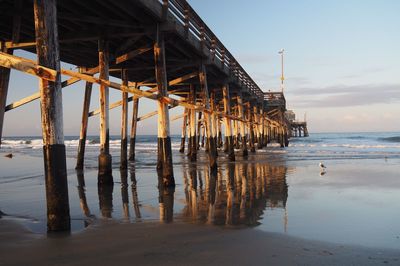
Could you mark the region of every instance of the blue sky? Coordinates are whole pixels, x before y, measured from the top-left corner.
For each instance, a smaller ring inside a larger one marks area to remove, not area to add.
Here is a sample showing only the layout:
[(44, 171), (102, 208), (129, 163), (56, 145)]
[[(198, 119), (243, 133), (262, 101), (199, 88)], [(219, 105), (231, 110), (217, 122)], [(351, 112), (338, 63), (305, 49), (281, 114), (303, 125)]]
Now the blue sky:
[[(301, 120), (307, 112), (307, 119), (311, 132), (400, 131), (398, 120), (400, 116), (400, 37), (399, 33), (400, 25), (400, 1), (392, 0), (279, 0), (251, 0), (247, 1), (231, 0), (188, 0), (192, 6), (264, 91), (279, 89), (280, 64), (279, 49), (285, 48), (286, 96), (289, 109), (293, 109)], [(41, 135), (39, 102), (35, 102), (6, 114), (5, 135)], [(64, 126), (66, 135), (78, 135), (79, 129), (84, 83), (79, 84), (63, 90), (64, 104)], [(12, 71), (8, 103), (37, 91), (37, 79)], [(156, 134), (155, 118), (141, 122), (138, 129), (140, 134)], [(111, 112), (111, 134), (119, 134), (120, 122), (120, 109), (116, 109)], [(145, 113), (156, 108), (150, 101), (143, 100), (140, 113)], [(89, 134), (98, 134), (98, 118), (93, 118), (89, 125)], [(180, 134), (180, 120), (171, 124), (172, 134)], [(98, 94), (95, 88), (92, 103), (92, 109), (98, 106)], [(120, 100), (120, 92), (111, 92), (111, 100)], [(181, 113), (182, 109), (176, 109), (171, 115)]]

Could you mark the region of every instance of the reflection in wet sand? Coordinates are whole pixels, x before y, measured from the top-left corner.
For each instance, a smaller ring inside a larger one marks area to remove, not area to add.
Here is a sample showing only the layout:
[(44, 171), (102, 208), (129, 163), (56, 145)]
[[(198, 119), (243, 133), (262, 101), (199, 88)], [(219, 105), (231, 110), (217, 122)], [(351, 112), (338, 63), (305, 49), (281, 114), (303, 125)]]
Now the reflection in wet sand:
[(84, 220), (84, 226), (85, 228), (89, 226), (92, 222), (93, 218), (95, 218), (95, 216), (91, 214), (89, 207), (87, 203), (86, 194), (86, 189), (85, 185), (84, 172), (80, 170), (76, 170), (78, 185), (78, 187), (77, 185), (80, 207), (85, 217)]
[(122, 205), (123, 209), (124, 217), (125, 220), (129, 220), (130, 215), (129, 210), (129, 203), (128, 184), (128, 174), (125, 168), (120, 170), (121, 178), (121, 187)]
[(136, 175), (134, 165), (131, 165), (130, 171), (131, 183), (132, 199), (135, 215), (136, 219), (139, 220), (141, 219), (141, 212), (140, 212), (138, 196), (137, 187)]
[(79, 170), (75, 173), (77, 173), (78, 186), (77, 186), (80, 203), (80, 206), (85, 217), (90, 217), (91, 215), (90, 210), (87, 203), (86, 195), (85, 190), (86, 190), (85, 185), (84, 172)]
[(102, 217), (105, 218), (112, 218), (113, 206), (113, 190), (114, 186), (113, 185), (98, 183), (99, 206), (101, 213)]
[(280, 208), (285, 209), (288, 196), (288, 187), (286, 181), (287, 168), (283, 166), (274, 166), (262, 164), (228, 164), (224, 169), (220, 169), (215, 175), (206, 168), (203, 172), (207, 189), (203, 190), (197, 186), (198, 177), (193, 165), (184, 171), (184, 178), (186, 205), (182, 213), (183, 219), (189, 219), (193, 221), (218, 225), (238, 225), (255, 226), (259, 225), (266, 208)]
[[(175, 212), (175, 217), (185, 221), (218, 225), (235, 226), (258, 226), (266, 210), (277, 208), (286, 210), (286, 203), (288, 196), (288, 187), (286, 181), (287, 168), (284, 166), (253, 163), (228, 163), (216, 171), (211, 171), (207, 165), (201, 165), (191, 164), (182, 170), (183, 187), (177, 187), (183, 189), (183, 196), (182, 201), (178, 201), (178, 208)], [(159, 221), (169, 223), (174, 221), (174, 206), (175, 188), (165, 187), (159, 177), (158, 182), (158, 197)], [(111, 218), (113, 210), (113, 186), (98, 185), (98, 192), (101, 214), (102, 218)], [(128, 181), (128, 175), (127, 171), (121, 171), (121, 194), (123, 219), (130, 221)], [(133, 209), (137, 220), (141, 220), (141, 207), (139, 203), (135, 168), (131, 165), (130, 174)], [(90, 216), (90, 211), (85, 199), (83, 174), (78, 174), (78, 189), (81, 202), (81, 207), (85, 216)], [(286, 229), (287, 219), (285, 214), (284, 223)], [(183, 207), (179, 203), (183, 201)]]
[(168, 187), (164, 186), (163, 178), (161, 174), (158, 178), (159, 199), (160, 221), (164, 222), (169, 223), (173, 221), (173, 214), (174, 198), (175, 188), (173, 187)]

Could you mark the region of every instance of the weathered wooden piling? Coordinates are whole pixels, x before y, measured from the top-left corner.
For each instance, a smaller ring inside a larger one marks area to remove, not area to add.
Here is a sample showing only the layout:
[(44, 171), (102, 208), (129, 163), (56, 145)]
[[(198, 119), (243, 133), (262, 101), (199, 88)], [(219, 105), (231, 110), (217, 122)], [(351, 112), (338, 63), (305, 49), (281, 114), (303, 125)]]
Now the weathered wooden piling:
[(86, 143), (87, 133), (87, 129), (89, 116), (90, 100), (91, 100), (92, 88), (93, 84), (89, 82), (86, 82), (83, 107), (82, 114), (82, 116), (80, 132), (80, 136), (78, 150), (76, 169), (83, 169), (84, 165), (84, 158)]
[[(196, 114), (195, 110), (191, 109), (190, 111), (189, 109), (189, 129), (188, 148), (188, 152), (189, 160), (193, 162), (197, 160), (197, 149), (198, 143), (197, 145), (196, 128)], [(195, 104), (196, 102), (196, 88), (192, 83), (190, 86), (189, 100), (190, 103)]]
[(256, 105), (254, 106), (253, 107), (253, 119), (255, 123), (253, 129), (254, 127), (254, 132), (255, 138), (254, 144), (256, 147), (255, 143), (257, 143), (257, 149), (258, 149), (262, 148), (260, 147), (261, 139), (259, 127), (260, 122), (261, 122), (259, 118), (259, 113), (257, 105)]
[[(233, 123), (234, 133), (233, 137), (234, 141), (234, 147), (235, 149), (239, 149), (240, 148), (239, 141), (239, 122), (238, 120), (234, 120)], [(238, 117), (238, 105), (236, 105), (235, 116)]]
[(240, 133), (242, 148), (242, 156), (246, 158), (248, 156), (247, 143), (245, 131), (245, 126), (246, 126), (245, 122), (243, 122), (245, 119), (244, 107), (243, 104), (242, 95), (237, 95), (238, 112), (239, 116), (243, 121), (239, 122), (240, 129)]
[[(125, 92), (122, 92), (122, 99), (121, 120), (121, 141), (120, 162), (120, 169), (122, 170), (127, 169), (128, 165), (128, 145), (127, 147), (128, 136), (128, 92), (123, 91)], [(128, 72), (127, 70), (122, 70), (122, 84), (126, 86), (127, 86), (129, 81)]]
[(185, 144), (187, 129), (187, 121), (189, 110), (186, 108), (185, 108), (182, 121), (182, 125), (181, 142), (179, 152), (182, 153), (184, 153), (185, 148)]
[[(215, 140), (215, 135), (214, 128), (212, 125), (212, 118), (210, 113), (206, 112), (204, 114), (204, 119), (206, 124), (207, 138), (207, 139), (209, 143), (208, 148), (209, 146), (209, 151), (208, 151), (210, 163), (210, 167), (213, 171), (217, 169), (217, 150)], [(201, 92), (203, 93), (203, 101), (206, 109), (210, 109), (210, 101), (207, 80), (206, 68), (203, 62), (200, 66), (199, 72), (199, 76)]]
[(210, 138), (212, 138), (215, 145), (215, 151), (217, 157), (218, 155), (218, 149), (217, 151), (218, 145), (217, 133), (218, 131), (218, 124), (217, 120), (218, 120), (216, 103), (215, 96), (215, 92), (214, 89), (211, 93), (210, 101), (211, 119), (211, 126), (212, 128), (211, 133), (212, 131)]
[(66, 154), (64, 142), (63, 127), (62, 93), (61, 87), (60, 64), (56, 4), (56, 0), (34, 0), (34, 7), (35, 30), (36, 40), (36, 50), (39, 64), (57, 71), (58, 72), (53, 82), (45, 79), (40, 79), (39, 84), (41, 100), (41, 109), (43, 140), (44, 163), (45, 173), (47, 208), (47, 227), (48, 231), (61, 231), (70, 230), (70, 220), (67, 179), (66, 162)]
[(201, 149), (200, 148), (200, 137), (203, 136), (204, 136), (204, 132), (202, 132), (202, 129), (205, 127), (202, 127), (202, 112), (198, 112), (198, 116), (197, 129), (197, 150)]
[(202, 128), (201, 132), (202, 130), (201, 137), (201, 146), (202, 148), (205, 147), (205, 143), (206, 127), (205, 122), (203, 122), (202, 124)]
[(289, 141), (288, 132), (286, 128), (284, 128), (284, 146), (287, 147), (289, 146)]
[(252, 113), (251, 103), (249, 101), (247, 104), (247, 121), (248, 119), (247, 125), (249, 133), (249, 141), (250, 151), (253, 153), (255, 153), (255, 138), (254, 127), (252, 123), (254, 122), (254, 119)]
[(284, 130), (283, 126), (280, 126), (278, 130), (279, 130), (278, 136), (280, 145), (281, 148), (285, 147), (284, 142)]
[[(109, 88), (106, 84), (102, 83), (99, 90), (100, 94), (100, 154), (98, 158), (98, 182), (102, 184), (113, 184), (112, 171), (112, 160), (111, 156), (109, 152)], [(108, 80), (109, 78), (109, 43), (104, 39), (100, 39), (98, 42), (99, 68), (99, 76), (101, 79)]]
[(230, 111), (231, 107), (230, 98), (229, 86), (230, 85), (226, 84), (222, 87), (223, 94), (224, 112), (227, 116), (226, 115), (224, 119), (225, 127), (225, 139), (226, 151), (228, 155), (229, 160), (234, 161), (235, 161), (234, 146), (233, 140), (232, 131), (231, 121), (228, 116), (232, 113)]
[(259, 139), (257, 145), (258, 145), (258, 149), (262, 149), (264, 146), (264, 122), (265, 124), (264, 118), (262, 105), (259, 109), (258, 120), (259, 124), (258, 127), (259, 135)]
[[(222, 148), (223, 144), (222, 135), (222, 126), (221, 119), (217, 118), (217, 122), (218, 134), (217, 136), (218, 148)], [(217, 111), (219, 111), (219, 107), (217, 104)]]
[(158, 25), (156, 40), (154, 44), (155, 73), (158, 90), (159, 99), (157, 100), (158, 112), (158, 155), (157, 168), (163, 179), (163, 183), (165, 187), (175, 186), (174, 174), (173, 173), (172, 153), (169, 123), (169, 113), (168, 104), (161, 98), (168, 95), (168, 91), (167, 72), (165, 58), (165, 45), (163, 35), (159, 30), (159, 26)]
[[(2, 135), (4, 118), (6, 102), (7, 98), (8, 90), (10, 75), (10, 69), (8, 68), (0, 67), (0, 146), (1, 148)], [(7, 49), (5, 45), (5, 42), (1, 42), (3, 43), (0, 43), (1, 47), (1, 52), (10, 53), (12, 53), (12, 51)]]
[(135, 97), (133, 100), (133, 108), (131, 125), (130, 140), (129, 159), (130, 161), (134, 161), (135, 159), (135, 146), (136, 140), (137, 124), (138, 116), (139, 102), (139, 98)]
[[(10, 73), (11, 69), (0, 66), (0, 147), (1, 147), (3, 132), (4, 117), (7, 98), (10, 77)], [(13, 12), (12, 33), (11, 40), (13, 44), (19, 42), (20, 38), (20, 33), (22, 14), (22, 0), (15, 0), (14, 3)], [(9, 54), (13, 55), (13, 49), (7, 49), (6, 42), (0, 40), (0, 51)]]

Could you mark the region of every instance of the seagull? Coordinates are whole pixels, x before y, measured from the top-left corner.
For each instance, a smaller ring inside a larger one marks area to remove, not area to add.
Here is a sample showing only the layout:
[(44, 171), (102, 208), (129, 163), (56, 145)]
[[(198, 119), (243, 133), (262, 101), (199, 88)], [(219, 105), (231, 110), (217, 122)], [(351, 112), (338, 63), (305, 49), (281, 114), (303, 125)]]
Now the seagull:
[(321, 170), (325, 170), (326, 168), (326, 166), (322, 163), (324, 162), (320, 162), (319, 165), (321, 169)]

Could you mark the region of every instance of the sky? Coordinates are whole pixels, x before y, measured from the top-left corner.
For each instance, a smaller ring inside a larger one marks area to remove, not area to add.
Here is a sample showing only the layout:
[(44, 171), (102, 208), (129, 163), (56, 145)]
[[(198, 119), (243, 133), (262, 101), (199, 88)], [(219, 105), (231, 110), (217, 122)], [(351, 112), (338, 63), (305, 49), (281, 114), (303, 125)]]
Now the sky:
[[(280, 91), (280, 56), (278, 52), (281, 48), (285, 48), (285, 94), (288, 109), (294, 110), (299, 120), (306, 118), (310, 132), (349, 132), (400, 131), (399, 119), (400, 115), (400, 17), (398, 13), (400, 9), (400, 0), (274, 0), (188, 0), (191, 5), (255, 81), (263, 91)], [(6, 113), (4, 135), (41, 135), (39, 102), (35, 102)], [(79, 131), (84, 89), (84, 83), (80, 82), (63, 90), (64, 106), (64, 125), (65, 135), (78, 135)], [(29, 95), (38, 90), (38, 80), (34, 77), (12, 71), (9, 93), (8, 103)], [(110, 111), (110, 134), (120, 134), (120, 108)], [(156, 117), (139, 123), (138, 134), (156, 134)], [(139, 115), (155, 110), (156, 106), (148, 100), (142, 100)], [(97, 135), (99, 128), (98, 118), (91, 118), (89, 125), (89, 134)], [(180, 134), (181, 120), (171, 122), (171, 134)], [(95, 88), (92, 100), (92, 110), (98, 107), (98, 94)], [(111, 101), (120, 100), (121, 93), (113, 91), (110, 93)], [(182, 113), (182, 109), (178, 108), (171, 112), (171, 116)], [(30, 57), (28, 53), (18, 52), (17, 55)], [(69, 68), (74, 67), (64, 64), (63, 67)]]

